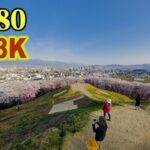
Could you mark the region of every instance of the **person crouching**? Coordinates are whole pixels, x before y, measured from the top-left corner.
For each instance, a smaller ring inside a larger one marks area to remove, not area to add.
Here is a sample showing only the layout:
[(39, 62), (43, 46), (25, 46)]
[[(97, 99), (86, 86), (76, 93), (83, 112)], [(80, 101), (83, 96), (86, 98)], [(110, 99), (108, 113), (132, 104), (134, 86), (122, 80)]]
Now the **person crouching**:
[(106, 118), (106, 114), (108, 114), (109, 119), (107, 120), (111, 121), (111, 114), (110, 113), (112, 105), (111, 103), (111, 99), (107, 99), (104, 103), (103, 108), (102, 106), (102, 111), (103, 109), (105, 120)]

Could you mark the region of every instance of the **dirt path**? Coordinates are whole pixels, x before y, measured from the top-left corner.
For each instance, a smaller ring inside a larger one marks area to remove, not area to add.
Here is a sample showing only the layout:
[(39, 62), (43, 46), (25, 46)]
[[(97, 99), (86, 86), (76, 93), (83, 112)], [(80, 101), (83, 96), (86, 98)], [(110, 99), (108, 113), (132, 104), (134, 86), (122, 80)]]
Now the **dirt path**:
[[(148, 110), (138, 110), (140, 111), (134, 110), (134, 106), (128, 106), (128, 105), (124, 107), (117, 107), (113, 108), (112, 115), (112, 121), (108, 123), (108, 129), (106, 137), (104, 142), (103, 143), (103, 150), (150, 150), (150, 111)], [(63, 146), (63, 150), (87, 150), (86, 145), (86, 141), (94, 137), (91, 127), (91, 121), (89, 121), (89, 122), (85, 128), (80, 132), (72, 136), (73, 135), (68, 135), (65, 139), (64, 145)], [(99, 112), (94, 112), (93, 114), (97, 116), (101, 113)]]
[(88, 92), (86, 88), (86, 84), (82, 83), (84, 84), (77, 83), (72, 85), (72, 90), (77, 91), (79, 91), (83, 94), (92, 99), (96, 99), (92, 96), (92, 94), (89, 93), (91, 92)]

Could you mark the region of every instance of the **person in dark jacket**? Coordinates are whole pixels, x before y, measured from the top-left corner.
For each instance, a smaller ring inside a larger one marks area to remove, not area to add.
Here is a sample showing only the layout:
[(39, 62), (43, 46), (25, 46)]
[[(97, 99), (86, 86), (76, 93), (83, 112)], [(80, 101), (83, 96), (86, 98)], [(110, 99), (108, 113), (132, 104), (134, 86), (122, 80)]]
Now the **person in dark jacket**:
[(141, 99), (139, 94), (138, 94), (135, 100), (136, 100), (135, 106), (137, 110), (140, 109), (140, 103)]
[[(93, 130), (96, 134), (95, 135), (95, 139), (97, 142), (99, 146), (99, 150), (102, 150), (102, 145), (101, 144), (105, 137), (107, 129), (107, 125), (105, 117), (101, 116), (99, 117), (99, 121), (94, 120), (94, 123), (92, 124)], [(98, 125), (98, 127), (95, 126)]]

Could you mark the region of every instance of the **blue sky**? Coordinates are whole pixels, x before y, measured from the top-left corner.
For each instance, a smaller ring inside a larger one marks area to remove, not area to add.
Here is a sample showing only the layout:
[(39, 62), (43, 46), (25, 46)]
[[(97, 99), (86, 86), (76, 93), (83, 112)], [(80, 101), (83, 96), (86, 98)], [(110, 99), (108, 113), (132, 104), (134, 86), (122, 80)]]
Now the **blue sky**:
[(16, 7), (20, 7), (24, 9), (28, 16), (28, 21), (27, 26), (24, 31), (20, 32), (13, 31), (1, 32), (0, 35), (28, 35), (30, 39), (26, 47), (30, 58), (36, 58), (46, 60), (53, 60), (69, 62), (77, 62), (87, 64), (133, 64), (150, 63), (150, 0), (1, 0), (0, 5), (2, 7), (11, 10)]

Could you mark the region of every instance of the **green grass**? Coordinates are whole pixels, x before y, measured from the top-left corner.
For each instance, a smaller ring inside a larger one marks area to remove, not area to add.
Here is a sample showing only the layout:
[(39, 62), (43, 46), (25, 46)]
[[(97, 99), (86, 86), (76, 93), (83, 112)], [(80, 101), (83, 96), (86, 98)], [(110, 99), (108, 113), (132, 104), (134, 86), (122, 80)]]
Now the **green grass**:
[(81, 96), (82, 95), (83, 95), (80, 91), (76, 90), (73, 89), (71, 85), (68, 91), (68, 92), (63, 95), (59, 96), (57, 100), (59, 100), (57, 101), (64, 99), (62, 100), (66, 99), (66, 100), (70, 99)]
[(105, 90), (99, 89), (93, 86), (89, 85), (87, 85), (87, 91), (95, 98), (97, 99), (95, 100), (104, 101), (106, 99), (112, 99), (112, 102), (115, 103), (117, 102), (122, 103), (130, 103), (134, 102), (134, 100), (124, 95), (117, 93)]
[[(87, 91), (92, 95), (93, 99), (90, 99), (93, 101), (91, 106), (74, 110), (58, 113), (52, 115), (48, 115), (49, 110), (52, 106), (52, 102), (56, 102), (72, 98), (77, 97), (84, 94), (78, 89), (75, 89), (70, 86), (48, 93), (35, 99), (35, 100), (22, 105), (21, 104), (20, 111), (16, 111), (15, 107), (9, 108), (1, 111), (0, 116), (0, 149), (19, 150), (28, 150), (30, 149), (35, 150), (39, 149), (46, 150), (58, 150), (59, 145), (62, 145), (63, 139), (59, 135), (60, 131), (61, 133), (62, 124), (64, 124), (64, 129), (67, 134), (72, 132), (74, 128), (79, 131), (84, 127), (89, 119), (89, 114), (96, 110), (100, 110), (103, 104), (104, 99), (111, 98), (113, 102), (113, 106), (120, 105), (124, 103), (133, 102), (133, 100), (123, 95), (108, 91), (99, 89), (87, 84), (82, 84), (79, 86), (85, 86)], [(53, 95), (62, 91), (66, 89), (69, 91), (63, 95), (54, 98)]]
[[(30, 137), (34, 140), (38, 134), (42, 134), (48, 129), (54, 125), (49, 121), (54, 120), (54, 117), (50, 117), (48, 114), (49, 111), (52, 105), (52, 101), (53, 101), (57, 100), (53, 98), (53, 95), (58, 92), (63, 91), (64, 89), (63, 87), (62, 89), (57, 90), (54, 92), (50, 92), (42, 96), (41, 96), (33, 101), (26, 104), (21, 105), (20, 107), (20, 111), (17, 112), (15, 108), (16, 107), (8, 108), (10, 109), (1, 110), (0, 117), (0, 149), (7, 147), (6, 149), (17, 149), (17, 146), (24, 145), (24, 141)], [(26, 145), (26, 146), (28, 150), (29, 145)], [(20, 140), (23, 142), (18, 142), (16, 141)], [(68, 89), (68, 87), (65, 88), (66, 89)], [(9, 143), (11, 144), (8, 145), (8, 142)]]
[[(68, 87), (57, 90), (53, 92), (50, 92), (40, 97), (35, 99), (35, 100), (27, 103), (20, 106), (20, 111), (16, 111), (15, 107), (10, 108), (3, 110), (1, 110), (0, 117), (0, 149), (20, 150), (28, 150), (30, 149), (35, 150), (39, 149), (46, 150), (50, 149), (53, 150), (58, 150), (58, 146), (64, 141), (60, 138), (59, 134), (61, 130), (61, 127), (65, 120), (64, 130), (65, 128), (66, 133), (71, 133), (74, 128), (74, 124), (76, 125), (75, 127), (78, 132), (82, 127), (84, 127), (87, 121), (89, 116), (88, 117), (87, 113), (92, 108), (85, 108), (77, 110), (69, 111), (70, 112), (57, 113), (53, 115), (48, 115), (48, 111), (49, 112), (52, 105), (52, 101), (56, 101), (60, 100), (60, 97), (57, 97), (53, 98), (54, 94), (64, 90), (65, 89), (69, 90), (70, 89), (69, 85)], [(78, 96), (78, 94), (77, 93), (70, 95), (73, 96)], [(69, 93), (69, 97), (64, 97), (64, 99), (69, 98), (70, 94)]]
[(150, 107), (150, 101), (142, 101), (141, 104), (141, 108), (143, 109), (147, 109), (149, 107), (150, 109), (149, 105)]
[[(114, 76), (114, 78), (115, 78), (127, 81), (132, 82), (134, 81), (134, 77), (133, 77), (129, 75), (117, 75), (119, 76)], [(150, 77), (140, 77), (138, 78), (144, 79), (143, 83), (150, 83)]]
[(144, 83), (150, 83), (150, 77), (144, 77)]
[(127, 81), (133, 82), (134, 81), (134, 77), (127, 75), (118, 75), (113, 78), (115, 78)]

